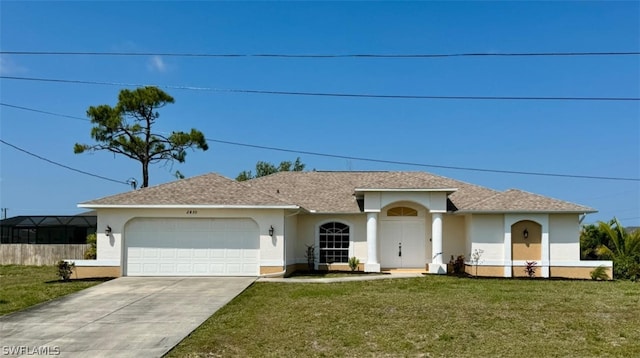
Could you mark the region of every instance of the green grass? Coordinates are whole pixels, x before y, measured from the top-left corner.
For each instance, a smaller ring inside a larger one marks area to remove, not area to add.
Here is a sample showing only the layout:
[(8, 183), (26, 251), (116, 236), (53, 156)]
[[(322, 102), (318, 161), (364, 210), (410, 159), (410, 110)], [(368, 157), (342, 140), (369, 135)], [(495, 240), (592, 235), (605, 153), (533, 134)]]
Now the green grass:
[(27, 266), (8, 265), (4, 266), (0, 266), (0, 315), (2, 315), (23, 309), (36, 304), (54, 299), (98, 284), (108, 279), (101, 279), (93, 280), (89, 279), (83, 280), (72, 280), (68, 282), (60, 282), (57, 273), (57, 269), (53, 266)]
[(616, 282), (499, 279), (476, 279), (434, 276), (421, 278), (382, 280), (328, 284), (312, 283), (276, 283), (258, 282), (220, 310), (169, 353), (169, 357), (266, 356), (276, 357), (291, 356), (452, 356), (563, 357), (640, 356), (640, 283)]
[(367, 273), (359, 271), (351, 272), (353, 271), (316, 271), (312, 272), (304, 271), (299, 271), (293, 273), (289, 278), (300, 279), (307, 279), (330, 278), (341, 278), (356, 277), (364, 275), (371, 276), (379, 276), (382, 274), (376, 273)]

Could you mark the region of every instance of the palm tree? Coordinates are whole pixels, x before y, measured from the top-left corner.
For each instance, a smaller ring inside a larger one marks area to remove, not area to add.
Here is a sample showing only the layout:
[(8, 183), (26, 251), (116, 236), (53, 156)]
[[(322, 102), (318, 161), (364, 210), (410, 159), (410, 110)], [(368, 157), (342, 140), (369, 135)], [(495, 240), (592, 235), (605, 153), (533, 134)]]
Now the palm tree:
[(598, 222), (598, 229), (609, 238), (609, 243), (600, 245), (597, 250), (599, 256), (605, 258), (611, 258), (614, 262), (614, 276), (618, 278), (630, 278), (634, 280), (640, 279), (640, 229), (630, 233), (622, 226), (618, 220), (614, 217), (610, 223)]

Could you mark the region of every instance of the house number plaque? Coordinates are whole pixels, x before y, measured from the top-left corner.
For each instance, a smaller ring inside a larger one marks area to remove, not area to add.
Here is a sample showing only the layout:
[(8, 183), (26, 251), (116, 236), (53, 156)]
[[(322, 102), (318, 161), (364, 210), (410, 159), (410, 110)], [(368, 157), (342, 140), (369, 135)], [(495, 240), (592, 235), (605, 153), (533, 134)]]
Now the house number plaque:
[(187, 210), (186, 213), (188, 215), (197, 215), (198, 211), (196, 210)]

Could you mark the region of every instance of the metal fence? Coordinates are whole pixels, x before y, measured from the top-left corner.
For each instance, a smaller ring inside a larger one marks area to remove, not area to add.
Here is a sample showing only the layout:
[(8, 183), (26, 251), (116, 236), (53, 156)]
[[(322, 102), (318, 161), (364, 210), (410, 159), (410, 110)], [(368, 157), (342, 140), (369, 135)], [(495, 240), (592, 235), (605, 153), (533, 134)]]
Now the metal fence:
[(0, 265), (8, 265), (12, 264), (19, 265), (37, 265), (35, 266), (52, 265), (63, 259), (76, 259), (80, 260), (84, 258), (84, 253), (91, 246), (87, 244), (10, 244), (4, 243), (0, 245)]

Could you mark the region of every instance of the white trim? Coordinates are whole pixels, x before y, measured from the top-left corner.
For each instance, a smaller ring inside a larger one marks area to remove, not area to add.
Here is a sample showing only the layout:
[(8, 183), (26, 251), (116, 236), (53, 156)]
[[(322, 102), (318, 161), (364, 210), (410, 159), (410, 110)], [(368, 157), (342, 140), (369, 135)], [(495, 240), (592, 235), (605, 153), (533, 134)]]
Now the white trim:
[[(477, 266), (505, 266), (506, 263), (504, 261), (500, 260), (491, 260), (489, 261), (485, 260), (481, 260), (477, 265)], [(476, 266), (476, 265), (476, 264), (470, 261), (465, 261), (465, 265)]]
[(284, 266), (284, 261), (282, 260), (261, 260), (259, 263), (260, 266)]
[[(592, 261), (588, 260), (566, 261), (558, 261), (544, 262), (540, 260), (529, 260), (537, 262), (537, 267), (545, 267), (543, 266), (552, 267), (597, 267), (599, 266), (612, 267), (613, 263), (612, 261), (600, 260), (594, 260)], [(496, 260), (488, 261), (484, 260), (477, 265), (479, 266), (507, 266), (511, 267), (511, 265), (506, 265), (505, 261)], [(517, 267), (526, 265), (526, 260), (515, 260), (512, 262), (512, 266), (517, 266)], [(475, 266), (475, 264), (469, 261), (465, 261), (465, 265)]]
[(458, 190), (457, 188), (440, 188), (436, 189), (422, 188), (389, 188), (371, 189), (357, 188), (353, 190), (356, 192), (454, 192)]
[(120, 262), (116, 260), (83, 260), (67, 259), (63, 260), (65, 261), (75, 263), (75, 266), (80, 267), (120, 267)]
[(197, 209), (300, 209), (300, 207), (296, 205), (263, 205), (265, 206), (257, 205), (176, 205), (172, 204), (164, 205), (129, 205), (113, 204), (115, 205), (107, 204), (78, 204), (78, 208), (91, 208), (95, 209), (110, 208), (118, 208), (125, 209), (129, 208), (138, 209), (191, 209), (189, 208)]
[(429, 210), (429, 213), (434, 214), (434, 213), (445, 214), (447, 213), (447, 210)]
[(380, 213), (381, 211), (381, 209), (365, 209), (364, 212), (367, 213)]

